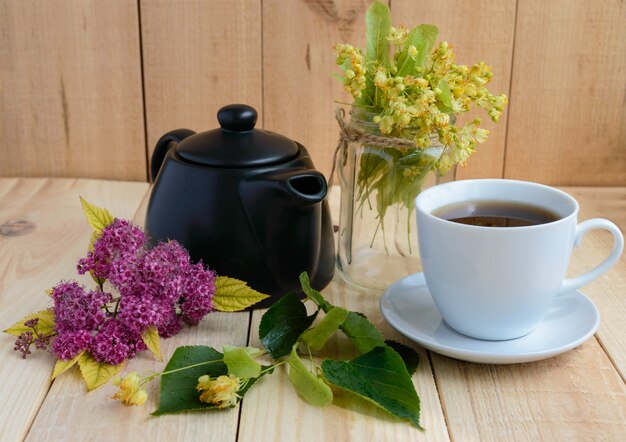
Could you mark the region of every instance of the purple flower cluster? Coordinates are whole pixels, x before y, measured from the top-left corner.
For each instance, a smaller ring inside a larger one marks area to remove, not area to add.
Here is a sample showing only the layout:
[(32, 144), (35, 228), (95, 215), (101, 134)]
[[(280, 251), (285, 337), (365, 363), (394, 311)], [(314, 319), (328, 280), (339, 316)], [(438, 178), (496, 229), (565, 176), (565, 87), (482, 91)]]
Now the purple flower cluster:
[[(200, 263), (192, 264), (187, 250), (175, 241), (159, 244), (152, 248), (148, 248), (146, 235), (141, 229), (124, 220), (117, 219), (104, 229), (86, 258), (80, 259), (77, 267), (80, 274), (91, 272), (93, 276), (107, 280), (119, 293), (118, 299), (102, 291), (86, 291), (76, 282), (63, 282), (53, 289), (56, 340), (53, 344), (53, 350), (60, 359), (67, 360), (85, 350), (89, 351), (97, 361), (116, 365), (147, 348), (140, 335), (150, 326), (155, 326), (162, 337), (170, 337), (179, 332), (184, 322), (194, 325), (212, 310), (216, 275)], [(24, 343), (33, 339), (24, 335)]]

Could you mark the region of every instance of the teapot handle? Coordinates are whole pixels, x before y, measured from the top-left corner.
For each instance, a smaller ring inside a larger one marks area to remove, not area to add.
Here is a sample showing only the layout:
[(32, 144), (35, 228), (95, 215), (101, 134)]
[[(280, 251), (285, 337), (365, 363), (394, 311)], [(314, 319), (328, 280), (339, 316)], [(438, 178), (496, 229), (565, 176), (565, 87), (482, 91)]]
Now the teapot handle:
[(153, 183), (155, 181), (166, 155), (170, 148), (181, 142), (184, 139), (196, 133), (188, 129), (178, 129), (169, 132), (162, 136), (157, 142), (152, 155), (151, 166), (151, 179)]

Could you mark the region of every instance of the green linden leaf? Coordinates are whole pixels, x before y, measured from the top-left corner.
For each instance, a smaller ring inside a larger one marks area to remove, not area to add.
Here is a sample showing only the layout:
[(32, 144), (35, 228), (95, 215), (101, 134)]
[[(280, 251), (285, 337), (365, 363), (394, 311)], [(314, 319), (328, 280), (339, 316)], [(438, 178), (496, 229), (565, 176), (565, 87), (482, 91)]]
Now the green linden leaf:
[(322, 407), (330, 404), (333, 399), (333, 393), (329, 386), (319, 377), (308, 370), (296, 352), (296, 346), (294, 346), (288, 360), (289, 368), (289, 380), (297, 392), (304, 400), (313, 405)]
[(361, 97), (355, 99), (354, 104), (357, 106), (378, 106), (376, 94), (376, 88), (373, 81), (373, 73), (378, 65), (389, 66), (390, 62), (389, 57), (389, 45), (387, 39), (390, 31), (391, 23), (391, 14), (388, 6), (376, 0), (371, 4), (366, 13), (366, 37), (367, 43), (365, 55), (365, 59), (366, 64), (373, 63), (374, 65), (367, 68), (365, 88), (362, 92)]
[(334, 385), (352, 392), (372, 402), (398, 418), (409, 421), (416, 427), (422, 429), (419, 421), (420, 417), (420, 401), (410, 377), (400, 356), (391, 348), (386, 346), (376, 348), (350, 361), (343, 361), (327, 360), (322, 363), (323, 374), (328, 381)]
[(209, 408), (215, 408), (215, 406), (200, 401), (196, 386), (198, 382), (198, 378), (206, 374), (215, 377), (227, 374), (228, 370), (223, 361), (223, 354), (210, 347), (204, 346), (184, 346), (176, 349), (163, 372), (171, 371), (198, 364), (197, 366), (188, 368), (169, 374), (163, 375), (161, 379), (159, 408), (151, 414), (157, 415)]
[(375, 0), (369, 7), (366, 13), (366, 37), (367, 43), (366, 52), (366, 56), (369, 61), (373, 61), (381, 65), (387, 66), (389, 63), (389, 44), (387, 38), (390, 34), (391, 22), (391, 13), (389, 7), (377, 0)]
[(332, 304), (328, 303), (323, 297), (320, 292), (312, 288), (310, 282), (309, 276), (306, 272), (302, 272), (299, 277), (302, 289), (302, 290), (306, 295), (308, 299), (310, 299), (318, 305), (324, 312), (328, 312), (329, 310), (333, 308)]
[(40, 319), (36, 327), (37, 333), (42, 336), (53, 334), (55, 325), (54, 314), (51, 309), (46, 309), (33, 314), (28, 315), (21, 320), (17, 322), (12, 326), (4, 331), (4, 333), (19, 337), (22, 333), (34, 330), (31, 328), (24, 325), (25, 322), (36, 318)]
[(316, 326), (303, 333), (300, 340), (313, 350), (320, 350), (328, 340), (338, 329), (340, 325), (342, 325), (349, 315), (349, 313), (346, 309), (339, 307), (334, 307), (328, 311), (328, 312)]
[(51, 379), (53, 380), (57, 377), (71, 368), (78, 363), (79, 359), (82, 357), (86, 350), (76, 355), (74, 358), (67, 360), (57, 360), (54, 367)]
[(363, 315), (357, 312), (353, 312), (351, 311), (344, 323), (340, 326), (341, 330), (345, 333), (358, 350), (362, 353), (366, 353), (376, 347), (383, 346), (385, 345), (385, 339), (379, 330)]
[(97, 234), (103, 232), (101, 231), (113, 222), (114, 218), (108, 210), (103, 208), (98, 207), (88, 202), (80, 196), (80, 199), (83, 209), (85, 215), (88, 222)]
[(282, 297), (279, 301), (272, 305), (262, 317), (259, 328), (259, 336), (265, 348), (272, 358), (277, 359), (290, 353), (291, 349), (303, 332), (309, 328), (317, 316), (317, 312), (310, 316), (307, 316), (307, 312), (303, 303), (294, 292), (290, 292)]
[(216, 310), (221, 311), (230, 312), (243, 310), (269, 297), (268, 296), (252, 289), (244, 282), (236, 279), (223, 276), (219, 276), (216, 281), (216, 291), (213, 298), (213, 304)]
[(163, 360), (160, 347), (160, 338), (157, 327), (151, 324), (141, 335), (143, 341), (151, 352), (160, 360)]
[(385, 340), (386, 345), (390, 347), (398, 353), (403, 360), (408, 373), (412, 376), (418, 368), (419, 362), (419, 354), (412, 348), (398, 342), (390, 340)]
[(261, 365), (253, 359), (255, 354), (257, 356), (263, 353), (259, 350), (248, 346), (247, 348), (224, 345), (223, 348), (224, 362), (228, 368), (228, 373), (236, 376), (240, 378), (255, 378), (259, 377), (262, 369)]
[[(438, 34), (438, 30), (436, 26), (427, 24), (423, 24), (413, 28), (409, 33), (402, 56), (398, 59), (398, 63), (399, 68), (397, 76), (415, 75), (415, 69), (424, 67), (427, 58), (435, 44)], [(417, 56), (413, 60), (406, 52), (410, 45), (415, 46), (418, 52)]]
[(83, 352), (78, 360), (78, 364), (82, 375), (87, 385), (88, 390), (90, 391), (106, 383), (123, 369), (124, 363), (113, 365), (98, 362), (90, 353)]
[(438, 82), (437, 88), (442, 92), (437, 95), (437, 102), (439, 109), (443, 112), (452, 113), (452, 98), (450, 88), (446, 80), (442, 79)]

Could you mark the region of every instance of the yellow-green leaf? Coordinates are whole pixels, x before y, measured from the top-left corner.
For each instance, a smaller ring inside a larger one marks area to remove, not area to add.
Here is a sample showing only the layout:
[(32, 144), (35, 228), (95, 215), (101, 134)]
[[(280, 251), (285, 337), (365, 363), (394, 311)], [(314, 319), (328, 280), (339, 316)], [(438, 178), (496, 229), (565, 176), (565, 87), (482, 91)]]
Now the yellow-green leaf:
[(162, 361), (162, 358), (160, 346), (160, 337), (156, 326), (151, 325), (142, 333), (141, 337), (143, 341), (151, 352), (160, 360)]
[(25, 326), (24, 323), (35, 318), (40, 319), (35, 329), (39, 335), (51, 335), (54, 331), (54, 313), (49, 308), (27, 316), (13, 325), (13, 326), (3, 331), (14, 336), (18, 336), (27, 331), (32, 331), (32, 328)]
[(114, 220), (114, 218), (108, 210), (103, 208), (98, 207), (88, 202), (80, 196), (80, 200), (83, 208), (83, 211), (89, 224), (90, 224), (96, 233), (101, 233), (104, 228), (111, 224)]
[(52, 379), (54, 379), (74, 366), (82, 356), (86, 352), (84, 351), (75, 356), (75, 357), (69, 360), (57, 360), (53, 370)]
[(216, 310), (228, 312), (240, 311), (269, 297), (249, 287), (245, 282), (232, 278), (221, 276), (216, 280), (216, 292), (213, 298), (213, 303)]
[(104, 384), (123, 369), (124, 364), (119, 364), (114, 366), (96, 361), (92, 355), (88, 353), (84, 353), (78, 360), (78, 364), (82, 375), (87, 385), (88, 390), (92, 390)]
[(333, 393), (329, 386), (324, 382), (323, 378), (309, 371), (298, 355), (295, 345), (288, 359), (289, 368), (289, 379), (299, 395), (306, 401), (315, 406), (325, 406), (330, 404), (333, 399)]

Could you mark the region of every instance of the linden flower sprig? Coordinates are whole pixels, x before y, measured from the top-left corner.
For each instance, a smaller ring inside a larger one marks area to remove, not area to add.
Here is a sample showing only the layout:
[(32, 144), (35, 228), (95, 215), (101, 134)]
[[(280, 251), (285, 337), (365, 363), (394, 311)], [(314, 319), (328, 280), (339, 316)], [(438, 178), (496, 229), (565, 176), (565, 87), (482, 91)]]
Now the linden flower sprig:
[[(485, 141), (489, 132), (479, 127), (481, 121), (477, 118), (460, 127), (452, 124), (451, 116), (468, 112), (474, 105), (484, 109), (494, 122), (498, 121), (507, 102), (506, 94), (493, 95), (486, 88), (492, 78), (492, 69), (483, 62), (470, 66), (455, 64), (455, 56), (452, 45), (445, 41), (436, 46), (437, 28), (431, 25), (420, 25), (410, 31), (404, 27), (392, 28), (389, 7), (375, 0), (367, 11), (367, 49), (365, 53), (349, 44), (336, 44), (337, 62), (344, 71), (343, 81), (345, 89), (355, 98), (353, 105), (374, 114), (373, 122), (379, 125), (381, 134), (412, 139), (419, 149), (431, 147), (433, 134), (448, 148), (434, 166), (443, 172), (456, 164), (464, 164), (475, 149), (476, 145)], [(389, 44), (393, 49), (393, 56), (390, 51)]]
[[(344, 70), (342, 79), (345, 89), (354, 97), (352, 117), (353, 125), (358, 131), (412, 141), (415, 147), (398, 148), (362, 143), (357, 160), (359, 164), (355, 187), (358, 211), (362, 211), (366, 203), (370, 210), (376, 210), (378, 222), (372, 244), (379, 229), (385, 234), (384, 218), (389, 207), (398, 203), (408, 209), (407, 230), (410, 234), (411, 215), (414, 208), (414, 199), (420, 193), (424, 178), (432, 171), (444, 173), (457, 164), (464, 165), (477, 145), (486, 141), (489, 131), (480, 127), (481, 119), (476, 118), (460, 126), (455, 126), (456, 116), (467, 112), (474, 107), (482, 108), (494, 122), (499, 120), (508, 98), (503, 94), (493, 96), (486, 87), (492, 79), (492, 69), (483, 62), (468, 66), (455, 64), (455, 56), (452, 45), (444, 41), (436, 45), (438, 30), (434, 25), (423, 24), (410, 29), (391, 26), (391, 14), (387, 5), (375, 0), (368, 9), (366, 16), (367, 47), (365, 51), (348, 44), (337, 44), (334, 48), (337, 54), (336, 63)], [(374, 205), (370, 200), (374, 194), (376, 199)], [(408, 237), (408, 246), (411, 253), (411, 241)]]

